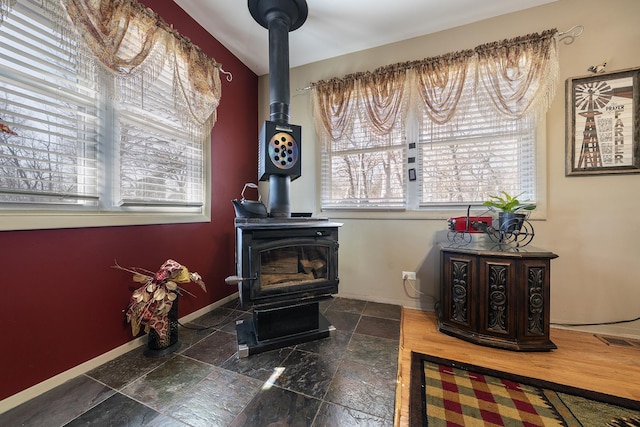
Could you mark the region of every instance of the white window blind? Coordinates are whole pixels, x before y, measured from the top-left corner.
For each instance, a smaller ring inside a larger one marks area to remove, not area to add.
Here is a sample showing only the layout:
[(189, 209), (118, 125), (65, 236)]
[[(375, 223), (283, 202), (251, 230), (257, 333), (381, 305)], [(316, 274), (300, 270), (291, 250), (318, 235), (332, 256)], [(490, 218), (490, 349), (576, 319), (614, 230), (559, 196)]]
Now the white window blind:
[[(505, 191), (511, 194), (522, 194), (522, 199), (536, 200), (536, 155), (535, 150), (536, 122), (531, 116), (515, 120), (506, 119), (500, 116), (494, 107), (478, 100), (473, 84), (467, 81), (455, 115), (449, 122), (441, 125), (430, 121), (426, 115), (421, 116), (418, 146), (421, 175), (419, 182), (420, 206), (453, 205), (480, 205), (490, 195)], [(469, 75), (475, 75), (472, 70)]]
[[(536, 122), (531, 116), (512, 121), (498, 116), (493, 108), (485, 104), (481, 105), (471, 89), (463, 94), (455, 117), (444, 125), (435, 124), (426, 114), (408, 114), (408, 121), (400, 124), (388, 135), (381, 137), (368, 130), (359, 117), (354, 120), (352, 131), (339, 140), (323, 143), (322, 209), (339, 208), (405, 208), (409, 204), (406, 177), (408, 168), (417, 167), (418, 205), (422, 207), (449, 207), (459, 205), (481, 205), (489, 196), (504, 190), (511, 194), (522, 194), (523, 199), (536, 200)], [(419, 129), (416, 165), (408, 164), (407, 129), (415, 126)], [(467, 88), (473, 88), (473, 84), (466, 84)]]
[(352, 131), (347, 133), (340, 140), (326, 141), (324, 145), (322, 175), (322, 209), (343, 208), (379, 209), (384, 208), (403, 208), (406, 202), (405, 164), (405, 133), (403, 124), (396, 125), (393, 130), (386, 135), (380, 136), (364, 125), (361, 116), (365, 111), (359, 111), (354, 121)]
[(172, 67), (165, 66), (154, 84), (143, 92), (134, 90), (120, 102), (119, 150), (120, 162), (118, 171), (120, 178), (120, 191), (117, 203), (127, 206), (202, 206), (204, 197), (204, 185), (203, 145), (200, 129), (191, 129), (181, 121), (172, 97), (167, 95), (172, 93), (173, 77)]
[(78, 61), (82, 58), (75, 40), (59, 36), (50, 17), (63, 12), (52, 4), (50, 10), (43, 11), (39, 2), (19, 1), (9, 15), (5, 16), (0, 28), (0, 119), (19, 135), (0, 134), (0, 202), (12, 206), (32, 203), (82, 205), (96, 205), (98, 197), (97, 164), (98, 107), (96, 103), (95, 78), (90, 69)]

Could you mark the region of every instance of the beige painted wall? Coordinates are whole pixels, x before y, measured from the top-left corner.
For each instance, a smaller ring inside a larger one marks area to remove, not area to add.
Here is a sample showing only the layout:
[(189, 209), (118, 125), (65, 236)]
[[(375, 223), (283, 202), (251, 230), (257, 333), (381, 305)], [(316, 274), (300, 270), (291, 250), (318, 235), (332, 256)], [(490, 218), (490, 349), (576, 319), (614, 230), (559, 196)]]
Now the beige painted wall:
[[(403, 61), (420, 59), (551, 28), (562, 31), (578, 24), (585, 25), (584, 33), (570, 45), (560, 44), (560, 75), (556, 97), (547, 115), (546, 142), (547, 169), (546, 174), (546, 220), (536, 220), (534, 245), (554, 251), (560, 256), (551, 263), (551, 321), (558, 323), (593, 323), (640, 317), (640, 226), (636, 219), (640, 210), (640, 175), (565, 177), (565, 104), (564, 83), (567, 78), (585, 75), (588, 66), (608, 60), (607, 72), (640, 66), (640, 0), (560, 0), (551, 4), (437, 33), (291, 69), (291, 122), (303, 126), (302, 177), (291, 184), (292, 211), (309, 211), (345, 223), (340, 232), (340, 296), (433, 310), (433, 297), (438, 298), (439, 258), (435, 243), (443, 238), (447, 214), (439, 219), (428, 219), (416, 213), (397, 213), (355, 218), (333, 212), (320, 212), (319, 204), (320, 175), (319, 150), (313, 125), (308, 91), (297, 91), (312, 82)], [(584, 327), (579, 329), (636, 337), (640, 336), (640, 322), (608, 326)], [(268, 119), (268, 77), (260, 78), (260, 117)], [(400, 274), (404, 270), (417, 271), (420, 295), (403, 285)], [(267, 199), (268, 188), (262, 186), (263, 199)]]

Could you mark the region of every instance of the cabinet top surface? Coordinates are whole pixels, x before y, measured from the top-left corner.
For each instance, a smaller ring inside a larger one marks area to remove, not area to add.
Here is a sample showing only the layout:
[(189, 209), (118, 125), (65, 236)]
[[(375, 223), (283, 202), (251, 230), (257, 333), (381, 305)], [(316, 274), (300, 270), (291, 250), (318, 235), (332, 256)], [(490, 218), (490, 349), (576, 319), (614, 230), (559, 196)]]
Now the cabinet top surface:
[(460, 253), (464, 253), (487, 256), (514, 257), (518, 258), (533, 257), (555, 258), (559, 256), (548, 250), (530, 246), (517, 247), (513, 245), (490, 242), (473, 242), (466, 244), (453, 244), (449, 242), (444, 242), (439, 244), (441, 251), (445, 252)]

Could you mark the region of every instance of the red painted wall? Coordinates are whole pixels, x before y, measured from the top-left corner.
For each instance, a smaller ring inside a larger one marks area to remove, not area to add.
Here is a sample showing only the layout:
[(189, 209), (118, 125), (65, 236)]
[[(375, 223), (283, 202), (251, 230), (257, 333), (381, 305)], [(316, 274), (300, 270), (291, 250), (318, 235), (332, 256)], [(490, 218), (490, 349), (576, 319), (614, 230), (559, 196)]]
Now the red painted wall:
[(0, 232), (0, 266), (2, 273), (0, 304), (0, 400), (12, 395), (113, 349), (133, 339), (123, 314), (134, 286), (129, 273), (110, 268), (116, 259), (122, 266), (136, 266), (156, 271), (167, 258), (172, 258), (202, 275), (209, 291), (205, 294), (195, 285), (188, 287), (197, 297), (185, 297), (180, 300), (179, 315), (183, 316), (217, 301), (237, 290), (225, 284), (224, 277), (235, 273), (233, 210), (231, 200), (238, 197), (245, 182), (256, 182), (258, 77), (243, 64), (172, 1), (142, 0), (144, 4), (153, 9), (178, 31), (223, 65), (224, 69), (233, 73), (233, 82), (227, 82), (223, 74), (222, 95), (217, 122), (212, 132), (212, 219), (210, 223), (174, 225), (117, 227)]

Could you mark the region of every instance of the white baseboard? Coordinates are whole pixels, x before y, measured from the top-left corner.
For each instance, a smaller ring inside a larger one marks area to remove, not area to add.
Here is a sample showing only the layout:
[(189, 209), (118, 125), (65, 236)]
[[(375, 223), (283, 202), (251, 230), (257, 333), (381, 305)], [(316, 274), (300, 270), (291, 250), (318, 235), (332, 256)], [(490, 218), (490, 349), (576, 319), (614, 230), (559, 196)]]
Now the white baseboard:
[[(145, 334), (110, 351), (85, 362), (59, 374), (7, 398), (0, 401), (0, 414), (5, 412), (31, 399), (52, 389), (77, 376), (85, 373), (130, 351), (146, 343), (147, 338)], [(196, 311), (179, 319), (181, 323), (189, 322), (227, 303), (227, 302), (238, 298), (238, 292)]]
[(344, 292), (340, 292), (333, 297), (361, 300), (386, 304), (398, 305), (403, 307), (416, 309), (424, 311), (435, 311), (435, 303), (436, 301), (434, 297), (426, 296), (419, 299), (410, 299), (412, 300), (389, 298), (372, 296), (366, 296), (359, 294)]

